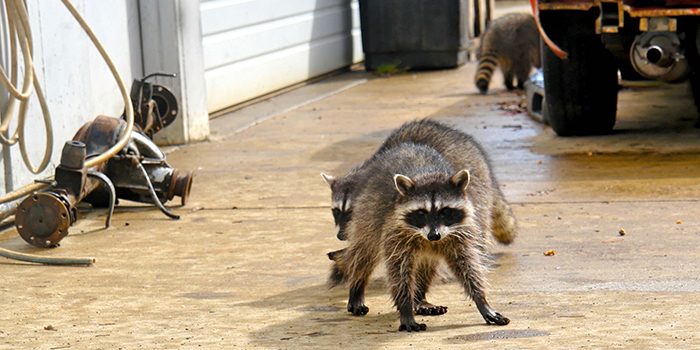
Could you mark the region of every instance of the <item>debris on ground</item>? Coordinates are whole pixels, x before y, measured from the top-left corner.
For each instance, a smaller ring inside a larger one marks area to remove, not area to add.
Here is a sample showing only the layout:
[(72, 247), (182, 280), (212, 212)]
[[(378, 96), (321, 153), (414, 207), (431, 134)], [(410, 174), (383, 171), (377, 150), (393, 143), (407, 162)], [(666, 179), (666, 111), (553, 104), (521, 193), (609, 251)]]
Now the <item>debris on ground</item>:
[(518, 101), (514, 101), (496, 102), (497, 109), (510, 113), (512, 115), (525, 113), (527, 112), (526, 107), (526, 103), (524, 97)]
[(547, 256), (554, 256), (555, 254), (555, 250), (553, 249), (545, 252), (544, 251), (544, 255)]

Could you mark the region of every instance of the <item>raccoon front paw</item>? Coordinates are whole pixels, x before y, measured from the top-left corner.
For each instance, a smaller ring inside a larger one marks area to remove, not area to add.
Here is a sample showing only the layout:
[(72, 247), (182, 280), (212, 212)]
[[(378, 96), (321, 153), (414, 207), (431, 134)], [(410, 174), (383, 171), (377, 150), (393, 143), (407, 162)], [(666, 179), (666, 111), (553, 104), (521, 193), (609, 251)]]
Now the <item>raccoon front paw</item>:
[(398, 330), (401, 331), (405, 331), (410, 332), (414, 331), (415, 332), (422, 331), (426, 330), (426, 325), (424, 324), (419, 324), (414, 321), (410, 322), (404, 322), (400, 325)]
[(433, 316), (442, 315), (446, 313), (448, 308), (444, 306), (437, 306), (430, 303), (426, 301), (421, 301), (416, 307), (414, 311), (415, 315), (420, 315)]
[(362, 304), (355, 305), (349, 304), (348, 304), (347, 308), (348, 312), (350, 312), (354, 315), (358, 316), (362, 316), (366, 315), (369, 311), (369, 309), (366, 305)]
[(506, 317), (497, 312), (496, 311), (493, 315), (489, 315), (485, 317), (487, 324), (506, 325), (508, 325), (510, 322), (509, 318)]

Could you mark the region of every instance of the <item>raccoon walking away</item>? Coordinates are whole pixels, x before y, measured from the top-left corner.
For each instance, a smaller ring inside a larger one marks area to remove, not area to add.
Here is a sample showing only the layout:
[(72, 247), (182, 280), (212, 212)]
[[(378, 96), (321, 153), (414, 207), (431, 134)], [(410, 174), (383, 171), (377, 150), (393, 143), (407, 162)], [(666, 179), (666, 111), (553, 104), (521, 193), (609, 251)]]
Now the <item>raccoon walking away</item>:
[(533, 16), (525, 13), (512, 13), (499, 18), (491, 22), (482, 37), (479, 52), (479, 63), (474, 83), (483, 95), (487, 92), (493, 74), (499, 65), (503, 73), (505, 86), (509, 90), (513, 89), (513, 79), (517, 77), (517, 88), (522, 89), (525, 81), (529, 78), (530, 72), (533, 66), (537, 68), (541, 68), (540, 47), (540, 36)]
[(336, 256), (330, 279), (331, 287), (345, 282), (350, 284), (348, 310), (356, 315), (365, 315), (369, 310), (364, 301), (364, 292), (370, 275), (379, 261), (384, 260), (387, 267), (387, 280), (394, 303), (400, 313), (400, 331), (425, 331), (426, 325), (415, 322), (414, 311), (418, 296), (426, 294), (433, 280), (438, 263), (443, 259), (451, 269), (486, 321), (500, 325), (508, 324), (510, 320), (491, 308), (485, 297), (485, 275), (487, 268), (486, 254), (490, 241), (492, 198), (470, 184), (470, 172), (465, 169), (455, 170), (439, 152), (428, 146), (409, 143), (402, 143), (378, 154), (365, 170), (367, 179), (363, 189), (353, 202), (353, 218), (347, 224), (349, 247)]
[[(471, 174), (473, 186), (486, 195), (493, 198), (492, 218), (491, 222), (492, 228), (491, 232), (500, 243), (507, 244), (511, 243), (516, 235), (516, 221), (492, 171), (488, 156), (482, 148), (470, 135), (441, 123), (427, 119), (406, 123), (392, 132), (375, 153), (372, 157), (340, 178), (322, 174), (323, 178), (331, 188), (332, 194), (332, 210), (336, 226), (338, 227), (338, 239), (346, 240), (345, 226), (352, 219), (354, 198), (362, 189), (366, 180), (364, 174), (366, 169), (382, 153), (403, 143), (409, 142), (428, 146), (433, 148), (446, 158), (454, 169), (468, 169)], [(330, 260), (335, 260), (334, 258), (339, 251), (328, 253)]]

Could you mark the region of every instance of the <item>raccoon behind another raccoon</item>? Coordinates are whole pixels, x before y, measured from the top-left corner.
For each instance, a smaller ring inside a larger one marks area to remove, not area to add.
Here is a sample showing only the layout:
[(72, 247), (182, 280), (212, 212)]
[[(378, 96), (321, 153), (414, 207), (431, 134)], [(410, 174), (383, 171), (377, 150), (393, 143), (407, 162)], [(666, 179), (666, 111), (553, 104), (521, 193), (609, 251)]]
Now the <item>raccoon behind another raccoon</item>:
[(367, 179), (364, 188), (354, 200), (353, 219), (347, 223), (349, 247), (336, 255), (330, 279), (331, 287), (346, 282), (350, 284), (348, 310), (356, 315), (365, 315), (369, 310), (364, 302), (364, 292), (369, 278), (377, 263), (384, 259), (387, 269), (387, 280), (393, 300), (400, 313), (401, 325), (398, 330), (415, 331), (425, 330), (425, 325), (416, 323), (414, 313), (420, 296), (426, 293), (435, 275), (437, 265), (442, 259), (450, 267), (487, 322), (501, 325), (508, 324), (509, 320), (491, 308), (485, 298), (485, 280), (487, 248), (490, 242), (492, 199), (475, 184), (470, 184), (470, 172), (465, 169), (455, 170), (442, 155), (433, 148), (412, 143), (402, 143), (378, 154), (365, 170)]
[(533, 16), (525, 13), (512, 13), (499, 18), (491, 22), (482, 37), (479, 52), (479, 63), (475, 79), (475, 83), (481, 93), (486, 93), (493, 74), (499, 65), (503, 73), (506, 89), (513, 90), (513, 77), (517, 78), (517, 88), (522, 89), (525, 81), (529, 78), (529, 74), (533, 66), (537, 68), (541, 68), (540, 49), (540, 36)]

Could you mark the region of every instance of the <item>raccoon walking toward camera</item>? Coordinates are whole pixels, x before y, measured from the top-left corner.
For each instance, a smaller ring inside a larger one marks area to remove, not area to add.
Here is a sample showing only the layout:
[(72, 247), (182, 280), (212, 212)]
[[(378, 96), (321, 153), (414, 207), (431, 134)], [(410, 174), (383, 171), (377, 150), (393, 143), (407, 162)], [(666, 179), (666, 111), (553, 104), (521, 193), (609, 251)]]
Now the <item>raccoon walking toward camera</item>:
[(414, 313), (421, 296), (427, 292), (435, 276), (438, 262), (445, 261), (487, 322), (502, 325), (508, 324), (510, 320), (491, 308), (485, 297), (487, 261), (486, 256), (490, 240), (492, 198), (470, 184), (470, 172), (465, 169), (455, 170), (445, 158), (433, 148), (412, 143), (402, 143), (378, 154), (366, 170), (367, 181), (364, 188), (354, 200), (353, 217), (347, 224), (349, 247), (336, 256), (330, 278), (331, 287), (345, 282), (350, 285), (348, 311), (356, 315), (365, 315), (369, 310), (364, 301), (364, 292), (369, 278), (377, 263), (384, 259), (387, 269), (387, 280), (394, 303), (400, 313), (400, 331), (425, 331), (426, 325), (415, 322)]
[[(332, 196), (332, 210), (335, 222), (338, 229), (338, 238), (344, 241), (347, 237), (345, 229), (353, 214), (354, 197), (361, 191), (365, 181), (365, 171), (382, 153), (403, 143), (407, 142), (429, 146), (437, 151), (456, 169), (469, 169), (472, 177), (473, 186), (481, 193), (493, 198), (492, 217), (492, 234), (500, 243), (509, 244), (514, 240), (517, 230), (516, 221), (495, 177), (487, 155), (481, 146), (469, 135), (444, 124), (429, 119), (425, 119), (406, 123), (391, 133), (378, 149), (372, 157), (339, 179), (322, 173), (323, 179), (331, 186)], [(328, 254), (332, 261), (339, 251), (335, 251)]]
[(450, 164), (455, 169), (469, 169), (472, 180), (472, 189), (485, 197), (492, 198), (491, 219), (492, 226), (491, 233), (501, 244), (511, 244), (517, 235), (517, 226), (515, 218), (501, 190), (492, 168), (490, 159), (481, 145), (470, 135), (440, 122), (425, 119), (406, 123), (392, 133), (379, 148), (377, 154), (403, 143), (410, 142), (431, 147), (440, 153)]
[(517, 88), (522, 89), (525, 81), (529, 78), (530, 72), (533, 66), (537, 68), (541, 68), (540, 49), (540, 36), (533, 16), (525, 13), (512, 13), (499, 18), (491, 22), (482, 37), (479, 52), (479, 63), (475, 79), (475, 83), (480, 92), (484, 94), (488, 91), (489, 84), (495, 71), (499, 65), (503, 74), (506, 88), (511, 91), (514, 87), (512, 81), (517, 77)]

